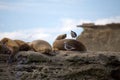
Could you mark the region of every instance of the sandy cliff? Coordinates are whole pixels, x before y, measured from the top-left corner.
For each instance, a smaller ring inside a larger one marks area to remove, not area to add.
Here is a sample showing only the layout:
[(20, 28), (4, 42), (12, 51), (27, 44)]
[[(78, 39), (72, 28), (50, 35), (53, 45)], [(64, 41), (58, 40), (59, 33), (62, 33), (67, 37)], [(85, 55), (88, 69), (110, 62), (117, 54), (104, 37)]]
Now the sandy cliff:
[(115, 23), (103, 25), (95, 25), (92, 23), (88, 24), (78, 25), (78, 27), (82, 27), (84, 30), (81, 35), (78, 36), (77, 40), (82, 42), (87, 48), (88, 51), (111, 51), (120, 52), (120, 34), (119, 36), (120, 32), (120, 26), (119, 22), (118, 24), (116, 23), (115, 25)]

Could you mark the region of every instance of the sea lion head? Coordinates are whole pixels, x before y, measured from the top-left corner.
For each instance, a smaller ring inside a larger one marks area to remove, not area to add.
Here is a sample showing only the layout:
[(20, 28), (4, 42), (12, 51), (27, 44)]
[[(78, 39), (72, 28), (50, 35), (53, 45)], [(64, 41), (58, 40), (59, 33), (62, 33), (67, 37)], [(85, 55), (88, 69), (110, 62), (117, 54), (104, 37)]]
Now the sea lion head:
[(1, 41), (4, 45), (6, 42), (9, 42), (7, 41), (11, 39), (4, 37), (6, 38), (1, 39)]
[(63, 34), (59, 35), (56, 39), (57, 40), (65, 39), (67, 36), (67, 34)]

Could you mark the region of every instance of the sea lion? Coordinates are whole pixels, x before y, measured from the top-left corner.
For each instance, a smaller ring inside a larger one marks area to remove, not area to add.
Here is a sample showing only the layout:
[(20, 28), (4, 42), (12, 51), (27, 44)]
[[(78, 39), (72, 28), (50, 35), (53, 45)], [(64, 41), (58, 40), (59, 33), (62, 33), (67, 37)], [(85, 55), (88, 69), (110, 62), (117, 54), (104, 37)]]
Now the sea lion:
[(74, 48), (70, 50), (73, 51), (86, 51), (86, 47), (80, 42), (73, 39), (63, 39), (59, 40), (55, 40), (55, 42), (53, 44), (53, 50), (66, 50), (65, 46), (67, 42), (67, 45), (69, 45)]
[(37, 52), (49, 54), (52, 50), (52, 48), (50, 44), (46, 41), (42, 40), (35, 40), (30, 43), (28, 44), (30, 44), (32, 49)]
[(59, 35), (56, 39), (57, 40), (65, 39), (67, 36), (67, 34), (63, 34)]
[(26, 51), (30, 50), (30, 46), (25, 42), (21, 40), (14, 40), (19, 46), (19, 51)]
[(19, 45), (13, 40), (8, 38), (4, 38), (0, 41), (5, 45), (6, 45), (6, 46), (11, 52), (13, 54), (19, 51)]
[(7, 62), (10, 64), (14, 61), (15, 61), (14, 57), (19, 50), (19, 46), (14, 40), (7, 38), (3, 38), (1, 41), (8, 49), (9, 52), (10, 50), (8, 60)]
[(10, 54), (11, 52), (6, 45), (1, 42), (0, 43), (0, 54)]

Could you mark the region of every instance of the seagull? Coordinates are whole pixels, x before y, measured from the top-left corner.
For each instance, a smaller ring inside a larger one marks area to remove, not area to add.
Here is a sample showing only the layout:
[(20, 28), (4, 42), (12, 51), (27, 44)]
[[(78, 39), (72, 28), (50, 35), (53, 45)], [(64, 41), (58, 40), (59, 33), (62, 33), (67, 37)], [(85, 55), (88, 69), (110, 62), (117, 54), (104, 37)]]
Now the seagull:
[(72, 38), (76, 38), (77, 36), (77, 34), (73, 31), (71, 29), (71, 36)]
[(76, 48), (74, 47), (71, 45), (70, 46), (67, 42), (64, 42), (64, 49), (66, 49), (68, 51), (74, 50)]

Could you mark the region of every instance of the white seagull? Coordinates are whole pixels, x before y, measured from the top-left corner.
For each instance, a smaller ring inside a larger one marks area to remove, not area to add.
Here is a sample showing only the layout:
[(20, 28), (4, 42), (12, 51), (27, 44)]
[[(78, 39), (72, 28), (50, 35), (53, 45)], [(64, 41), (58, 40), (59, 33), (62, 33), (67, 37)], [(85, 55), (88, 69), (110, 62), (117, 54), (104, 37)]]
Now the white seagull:
[(66, 51), (70, 51), (74, 49), (76, 48), (66, 42), (64, 42), (64, 49), (68, 50)]

